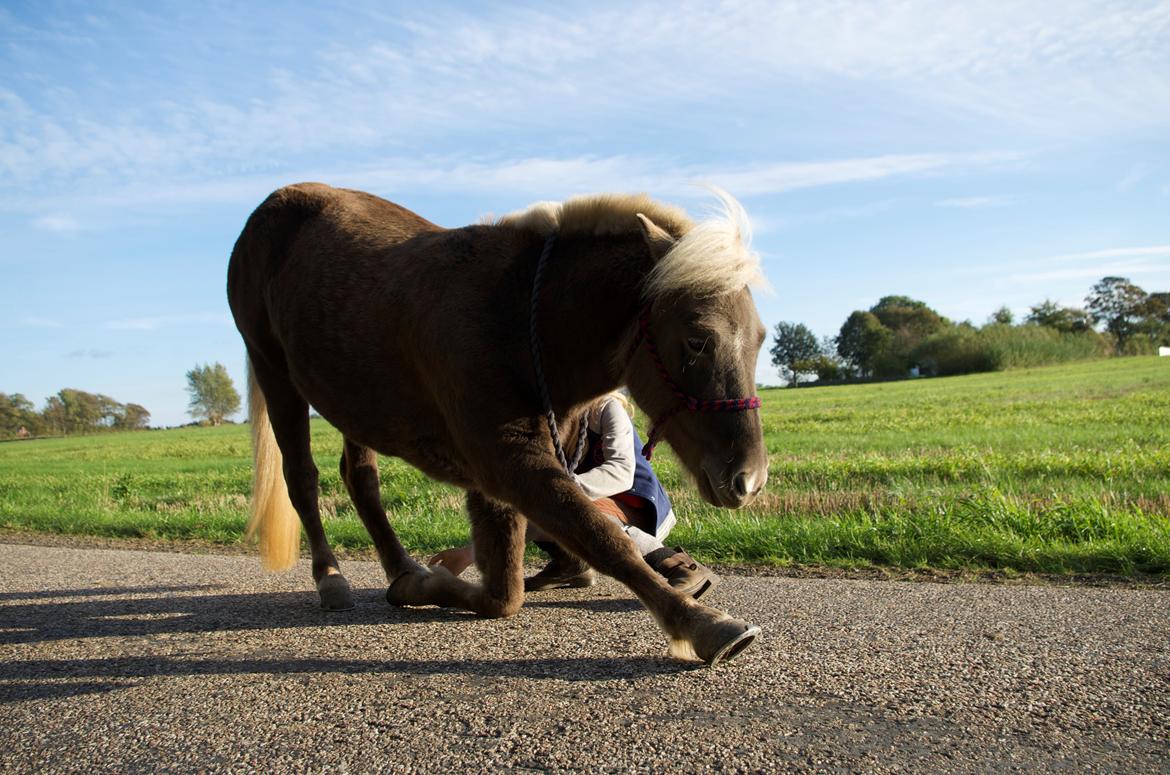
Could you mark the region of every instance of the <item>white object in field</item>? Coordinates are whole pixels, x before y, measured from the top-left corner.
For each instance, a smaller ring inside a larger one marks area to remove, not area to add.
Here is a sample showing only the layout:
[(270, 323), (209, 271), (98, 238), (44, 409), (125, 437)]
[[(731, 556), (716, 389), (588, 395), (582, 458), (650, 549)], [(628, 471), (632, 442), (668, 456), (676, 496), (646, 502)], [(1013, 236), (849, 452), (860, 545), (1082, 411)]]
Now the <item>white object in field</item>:
[(1158, 354), (1163, 357), (1170, 356), (1170, 347), (1161, 347), (1161, 345), (1158, 349)]

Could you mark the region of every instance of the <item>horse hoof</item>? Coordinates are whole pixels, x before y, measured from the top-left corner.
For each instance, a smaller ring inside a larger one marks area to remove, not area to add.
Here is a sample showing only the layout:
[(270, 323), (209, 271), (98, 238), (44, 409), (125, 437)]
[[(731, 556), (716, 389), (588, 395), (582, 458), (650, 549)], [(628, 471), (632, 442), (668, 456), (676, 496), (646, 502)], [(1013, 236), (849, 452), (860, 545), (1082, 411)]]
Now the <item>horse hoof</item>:
[(343, 611), (353, 609), (355, 605), (349, 584), (341, 574), (330, 574), (325, 576), (318, 582), (317, 587), (319, 593), (321, 607), (326, 610), (333, 611)]
[(386, 593), (386, 599), (389, 604), (396, 606), (426, 605), (424, 588), (429, 576), (435, 571), (421, 567), (401, 574), (394, 579), (389, 586)]
[(672, 651), (675, 655), (696, 658), (713, 667), (723, 662), (730, 661), (752, 644), (761, 631), (760, 627), (726, 616), (703, 628), (693, 636), (692, 640), (672, 643)]

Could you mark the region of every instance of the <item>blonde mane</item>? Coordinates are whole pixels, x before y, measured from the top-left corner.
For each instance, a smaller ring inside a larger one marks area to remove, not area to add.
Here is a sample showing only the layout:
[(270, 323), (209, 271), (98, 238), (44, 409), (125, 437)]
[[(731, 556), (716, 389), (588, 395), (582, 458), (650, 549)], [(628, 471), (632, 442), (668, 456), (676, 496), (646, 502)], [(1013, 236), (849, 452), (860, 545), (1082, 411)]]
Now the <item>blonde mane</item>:
[(544, 237), (555, 232), (562, 235), (620, 235), (639, 231), (641, 227), (636, 216), (642, 214), (675, 239), (674, 246), (653, 266), (643, 292), (648, 299), (679, 292), (710, 296), (739, 291), (749, 286), (766, 287), (758, 254), (750, 249), (751, 229), (747, 214), (739, 202), (722, 190), (713, 189), (722, 206), (715, 217), (697, 224), (680, 208), (654, 200), (645, 194), (604, 194), (572, 198), (563, 202), (538, 202), (523, 211), (499, 218), (497, 225), (533, 231)]

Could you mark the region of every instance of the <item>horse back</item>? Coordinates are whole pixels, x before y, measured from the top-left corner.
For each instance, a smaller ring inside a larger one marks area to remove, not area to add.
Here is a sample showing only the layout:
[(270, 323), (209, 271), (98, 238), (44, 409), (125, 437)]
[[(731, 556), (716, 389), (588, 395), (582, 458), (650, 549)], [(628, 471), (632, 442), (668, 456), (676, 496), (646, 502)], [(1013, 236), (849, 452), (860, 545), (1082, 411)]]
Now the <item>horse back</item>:
[[(469, 371), (483, 374), (482, 364), (501, 355), (501, 329), (512, 335), (520, 326), (500, 318), (500, 308), (516, 308), (511, 282), (501, 282), (501, 270), (516, 246), (485, 238), (486, 227), (446, 230), (402, 207), (372, 195), (315, 184), (298, 184), (275, 191), (250, 217), (236, 245), (229, 267), (229, 300), (238, 325), (250, 349), (274, 353), (298, 392), (345, 435), (385, 454), (403, 455), (438, 479), (457, 480), (458, 463), (424, 459), (450, 446), (451, 414), (463, 390), (470, 389)], [(488, 373), (500, 377), (498, 363)]]
[[(290, 185), (273, 192), (250, 216), (234, 248), (229, 266), (229, 296), (233, 277), (244, 273), (260, 275), (266, 279), (278, 273), (291, 252), (291, 248), (307, 224), (314, 224), (338, 235), (345, 235), (344, 244), (364, 244), (372, 248), (392, 246), (423, 232), (440, 231), (440, 227), (399, 205), (367, 193), (310, 182)], [(333, 252), (336, 246), (319, 239), (326, 254)]]

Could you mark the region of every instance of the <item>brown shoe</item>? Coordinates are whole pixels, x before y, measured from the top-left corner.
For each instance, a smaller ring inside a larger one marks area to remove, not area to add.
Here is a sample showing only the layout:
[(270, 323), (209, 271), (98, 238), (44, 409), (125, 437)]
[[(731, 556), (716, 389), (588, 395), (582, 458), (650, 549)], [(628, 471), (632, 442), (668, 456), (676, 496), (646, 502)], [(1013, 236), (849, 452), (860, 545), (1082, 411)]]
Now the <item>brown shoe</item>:
[(569, 587), (574, 588), (584, 588), (593, 586), (597, 580), (596, 573), (583, 561), (567, 552), (553, 542), (546, 543), (542, 541), (537, 544), (552, 556), (550, 562), (538, 573), (524, 579), (524, 588), (526, 592), (544, 591), (549, 589)]
[(650, 567), (664, 577), (670, 586), (681, 593), (698, 599), (720, 583), (720, 577), (708, 568), (698, 563), (679, 547), (672, 548), (663, 547), (643, 557)]

